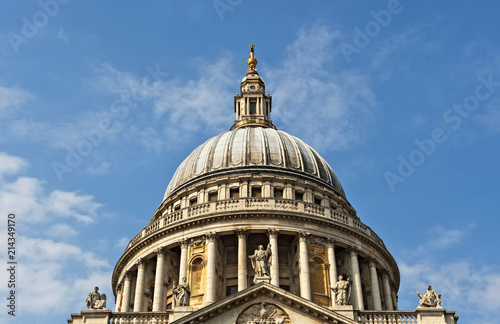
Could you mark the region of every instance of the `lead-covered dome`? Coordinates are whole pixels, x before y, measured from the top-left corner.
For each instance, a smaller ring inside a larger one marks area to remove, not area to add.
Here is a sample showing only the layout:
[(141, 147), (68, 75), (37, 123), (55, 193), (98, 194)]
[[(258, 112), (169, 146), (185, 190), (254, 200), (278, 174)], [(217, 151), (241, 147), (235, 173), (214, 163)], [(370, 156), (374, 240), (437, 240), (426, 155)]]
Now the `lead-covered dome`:
[(165, 193), (164, 199), (185, 183), (193, 179), (207, 175), (224, 171), (236, 170), (241, 171), (242, 168), (256, 168), (280, 170), (297, 173), (319, 180), (345, 198), (345, 194), (341, 185), (332, 169), (324, 159), (313, 149), (301, 140), (282, 131), (278, 131), (272, 128), (256, 127), (247, 127), (225, 132), (208, 140), (192, 152), (182, 163), (176, 171)]

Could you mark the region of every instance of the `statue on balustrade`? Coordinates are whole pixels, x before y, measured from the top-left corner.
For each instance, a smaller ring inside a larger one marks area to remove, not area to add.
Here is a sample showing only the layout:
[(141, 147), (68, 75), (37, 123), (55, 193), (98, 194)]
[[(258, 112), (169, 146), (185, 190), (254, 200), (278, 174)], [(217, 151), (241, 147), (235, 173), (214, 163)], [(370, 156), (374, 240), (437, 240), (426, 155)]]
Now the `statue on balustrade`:
[(441, 307), (441, 295), (436, 293), (437, 292), (433, 289), (432, 289), (431, 285), (427, 285), (427, 289), (424, 295), (421, 295), (417, 290), (416, 292), (417, 294), (420, 299), (419, 307)]
[(338, 275), (338, 280), (337, 282), (333, 288), (331, 288), (335, 296), (335, 305), (350, 305), (351, 286), (350, 279), (344, 280), (342, 275)]
[(97, 291), (100, 289), (96, 285), (93, 292), (90, 292), (86, 300), (87, 308), (90, 309), (105, 309), (106, 305), (106, 296), (105, 294), (101, 294)]
[(175, 306), (189, 306), (190, 300), (190, 287), (186, 279), (186, 277), (183, 277), (182, 280), (173, 290)]
[(254, 250), (254, 254), (249, 256), (252, 266), (255, 271), (254, 282), (255, 283), (257, 282), (257, 278), (268, 277), (270, 276), (271, 252), (271, 246), (269, 243), (265, 251), (262, 245), (258, 245), (258, 249)]

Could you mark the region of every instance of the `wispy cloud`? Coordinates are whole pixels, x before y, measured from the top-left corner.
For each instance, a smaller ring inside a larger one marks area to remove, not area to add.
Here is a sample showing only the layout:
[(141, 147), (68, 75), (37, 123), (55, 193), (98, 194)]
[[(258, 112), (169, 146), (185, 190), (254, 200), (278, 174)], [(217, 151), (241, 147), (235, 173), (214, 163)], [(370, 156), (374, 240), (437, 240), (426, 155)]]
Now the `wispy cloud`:
[(431, 284), (436, 291), (442, 295), (443, 307), (450, 309), (466, 311), (476, 314), (476, 322), (494, 324), (494, 319), (500, 317), (500, 269), (487, 267), (477, 263), (470, 262), (468, 257), (458, 256), (445, 259), (441, 258), (441, 253), (445, 253), (463, 243), (470, 234), (475, 225), (468, 225), (461, 229), (452, 229), (439, 226), (429, 231), (431, 235), (417, 248), (417, 252), (403, 257), (398, 263), (401, 272), (400, 307), (409, 308), (418, 306), (418, 299), (415, 294), (415, 290), (425, 290), (426, 284)]
[(500, 102), (497, 100), (486, 107), (484, 112), (478, 114), (474, 119), (480, 126), (484, 127), (489, 134), (496, 134), (500, 132), (500, 110), (499, 106)]
[[(111, 267), (108, 261), (94, 252), (92, 244), (87, 245), (85, 239), (81, 239), (81, 246), (66, 242), (71, 241), (80, 233), (71, 224), (85, 224), (89, 226), (97, 217), (103, 215), (103, 205), (95, 201), (93, 196), (78, 192), (55, 190), (48, 192), (46, 182), (40, 179), (20, 175), (21, 171), (30, 164), (24, 159), (2, 152), (0, 156), (0, 214), (5, 215), (12, 212), (16, 215), (17, 243), (16, 257), (19, 261), (18, 276), (22, 282), (18, 290), (19, 305), (24, 305), (20, 311), (24, 314), (50, 315), (62, 310), (83, 309), (85, 298), (94, 285), (102, 285), (106, 291), (110, 291), (109, 282)], [(7, 295), (7, 285), (0, 287), (1, 295)], [(5, 322), (6, 313), (1, 313), (0, 320)]]
[(19, 157), (12, 156), (4, 152), (0, 152), (0, 180), (5, 176), (3, 175), (12, 174), (16, 174), (22, 169), (28, 166), (28, 163), (23, 159)]
[[(280, 68), (266, 71), (267, 81), (275, 87), (271, 90), (273, 97), (273, 119), (285, 125), (284, 130), (294, 134), (299, 134), (304, 141), (320, 150), (342, 150), (348, 148), (354, 143), (364, 139), (371, 123), (376, 103), (375, 96), (371, 88), (370, 80), (368, 76), (357, 71), (351, 70), (340, 70), (332, 72), (330, 66), (335, 64), (334, 58), (332, 54), (333, 42), (339, 37), (339, 33), (324, 26), (317, 24), (309, 28), (301, 29), (295, 41), (287, 46), (285, 60)], [(314, 114), (309, 113), (310, 109)]]
[(0, 84), (0, 118), (10, 115), (24, 103), (32, 99), (33, 99), (33, 95), (26, 91), (17, 87), (12, 87), (4, 86)]

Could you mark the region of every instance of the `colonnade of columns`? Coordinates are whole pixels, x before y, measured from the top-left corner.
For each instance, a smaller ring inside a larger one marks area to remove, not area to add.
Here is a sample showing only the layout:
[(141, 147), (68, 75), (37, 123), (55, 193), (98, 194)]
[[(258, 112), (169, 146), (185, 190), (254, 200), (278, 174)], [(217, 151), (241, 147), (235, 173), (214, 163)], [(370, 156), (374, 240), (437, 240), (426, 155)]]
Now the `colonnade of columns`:
[[(368, 264), (371, 293), (374, 310), (382, 310), (382, 295), (386, 310), (394, 310), (393, 295), (390, 283), (389, 274), (387, 270), (382, 271), (382, 287), (379, 286), (379, 272), (376, 259), (370, 259)], [(207, 250), (205, 302), (206, 305), (216, 302), (216, 271), (218, 234), (209, 232), (206, 236)], [(311, 281), (309, 266), (308, 245), (309, 234), (298, 232), (299, 275), (300, 296), (308, 300), (312, 300)], [(166, 251), (163, 247), (155, 250), (157, 257), (156, 270), (155, 274), (153, 303), (152, 308), (153, 312), (165, 311), (163, 300), (165, 292), (164, 276), (165, 272), (165, 259)], [(349, 255), (352, 283), (352, 303), (355, 309), (361, 310), (365, 309), (360, 268), (357, 249), (351, 247), (348, 251)], [(238, 292), (246, 289), (248, 284), (247, 273), (247, 231), (239, 228), (236, 232), (238, 239), (238, 269), (237, 274)], [(137, 266), (136, 287), (135, 291), (133, 312), (140, 312), (147, 311), (143, 309), (145, 294), (145, 261), (141, 258), (136, 262)], [(271, 247), (271, 266), (270, 270), (271, 284), (279, 287), (279, 263), (278, 240), (279, 230), (269, 229), (268, 234)], [(329, 266), (330, 288), (335, 288), (337, 281), (337, 267), (335, 251), (335, 241), (330, 238), (325, 243)], [(129, 270), (125, 274), (121, 292), (122, 296), (121, 312), (130, 312), (131, 286), (132, 277)], [(187, 239), (179, 242), (181, 250), (179, 269), (179, 280), (187, 276), (188, 260), (188, 250), (189, 244)], [(332, 293), (332, 306), (336, 302)]]

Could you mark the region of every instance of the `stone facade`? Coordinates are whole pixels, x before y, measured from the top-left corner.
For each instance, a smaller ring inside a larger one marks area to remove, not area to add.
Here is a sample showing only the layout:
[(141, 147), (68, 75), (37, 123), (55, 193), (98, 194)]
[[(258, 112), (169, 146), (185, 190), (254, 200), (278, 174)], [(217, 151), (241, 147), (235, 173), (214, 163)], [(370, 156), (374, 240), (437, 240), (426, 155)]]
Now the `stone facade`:
[[(277, 323), (355, 323), (359, 320), (371, 323), (388, 316), (420, 316), (419, 324), (439, 313), (443, 320), (434, 323), (456, 323), (455, 315), (442, 309), (426, 309), (418, 312), (398, 312), (397, 300), (400, 278), (398, 266), (380, 238), (362, 222), (349, 202), (333, 170), (319, 154), (299, 139), (277, 130), (270, 119), (272, 99), (256, 69), (257, 62), (252, 48), (248, 71), (235, 98), (236, 121), (229, 131), (210, 139), (194, 151), (178, 168), (166, 191), (163, 201), (147, 226), (132, 239), (113, 270), (112, 283), (116, 304), (114, 312), (97, 312), (114, 323)], [(180, 305), (174, 303), (174, 291), (184, 277), (191, 291), (187, 301)], [(84, 323), (89, 314), (73, 314), (69, 323)], [(342, 299), (335, 297), (341, 289)]]

